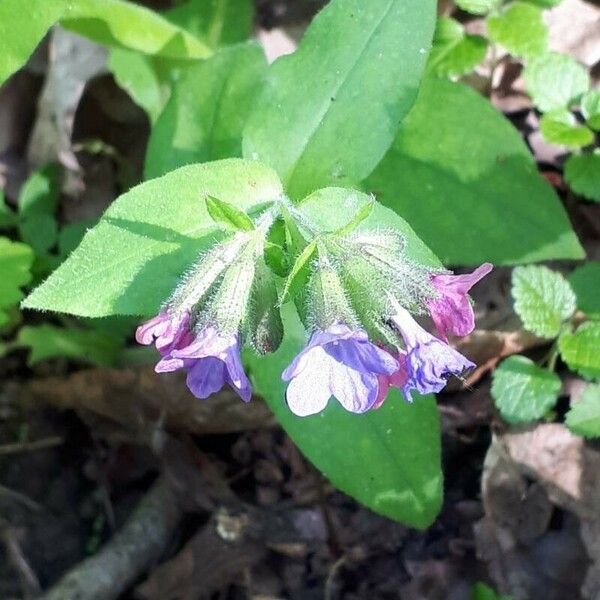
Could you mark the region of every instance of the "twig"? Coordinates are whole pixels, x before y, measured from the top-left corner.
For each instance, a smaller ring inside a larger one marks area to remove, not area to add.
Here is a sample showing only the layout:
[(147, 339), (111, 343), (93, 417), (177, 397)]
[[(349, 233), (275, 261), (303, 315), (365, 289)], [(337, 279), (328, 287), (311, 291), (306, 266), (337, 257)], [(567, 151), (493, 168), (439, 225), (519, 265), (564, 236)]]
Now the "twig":
[(0, 446), (0, 455), (7, 455), (44, 449), (50, 448), (64, 444), (63, 438), (59, 437), (50, 437), (44, 439), (28, 442), (13, 443)]
[(344, 566), (347, 561), (347, 557), (343, 556), (334, 563), (329, 572), (326, 579), (325, 585), (324, 596), (325, 600), (332, 600), (333, 598), (335, 579), (340, 569)]
[(24, 506), (30, 510), (34, 512), (41, 512), (44, 510), (42, 506), (24, 494), (16, 491), (12, 489), (0, 484), (0, 496), (4, 496), (20, 503)]
[(6, 551), (7, 556), (9, 561), (18, 574), (24, 595), (27, 599), (36, 596), (40, 593), (41, 589), (37, 576), (26, 559), (22, 551), (15, 530), (3, 519), (0, 523), (0, 532)]
[(83, 561), (69, 572), (39, 600), (114, 600), (151, 565), (159, 559), (180, 520), (183, 513), (180, 501), (176, 493), (165, 477), (160, 477), (143, 499), (120, 531), (95, 555)]

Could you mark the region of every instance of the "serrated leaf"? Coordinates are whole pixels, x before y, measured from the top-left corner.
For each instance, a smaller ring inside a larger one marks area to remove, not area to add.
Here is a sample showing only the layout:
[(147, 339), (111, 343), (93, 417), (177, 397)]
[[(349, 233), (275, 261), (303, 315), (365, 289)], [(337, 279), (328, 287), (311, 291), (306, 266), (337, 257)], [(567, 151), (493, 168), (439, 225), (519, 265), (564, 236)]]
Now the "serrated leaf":
[(491, 40), (500, 44), (515, 56), (529, 58), (537, 56), (546, 51), (548, 44), (548, 30), (542, 18), (542, 11), (535, 6), (524, 2), (517, 1), (508, 4), (501, 14), (488, 17), (487, 22), (488, 33)]
[(363, 221), (369, 217), (372, 211), (375, 204), (374, 199), (372, 201), (365, 204), (361, 207), (349, 222), (335, 231), (334, 233), (341, 236), (346, 235), (354, 231)]
[(349, 182), (356, 184), (369, 174), (382, 157), (395, 136), (399, 124), (414, 102), (435, 25), (435, 0), (333, 0), (313, 19), (296, 53), (279, 59), (270, 67), (265, 84), (244, 132), (243, 151), (245, 157), (258, 159), (272, 166), (281, 176), (290, 197), (298, 199), (321, 187)]
[(600, 322), (595, 321), (585, 323), (579, 327), (575, 333), (563, 333), (559, 338), (558, 343), (560, 352), (563, 359), (572, 371), (576, 371), (584, 377), (592, 379), (595, 378), (600, 378)]
[(211, 54), (210, 48), (194, 36), (152, 11), (142, 6), (121, 0), (27, 0), (1, 0), (0, 5), (0, 84), (25, 63), (51, 26), (60, 21), (63, 26), (95, 41), (112, 47), (127, 48), (143, 53), (178, 59), (205, 58)]
[(581, 97), (581, 111), (589, 127), (595, 130), (600, 130), (600, 91), (596, 90), (590, 90)]
[(174, 87), (171, 97), (152, 130), (146, 155), (145, 174), (146, 179), (157, 177), (183, 165), (238, 156), (242, 153), (242, 131), (267, 66), (263, 51), (256, 43), (242, 45), (221, 49), (211, 58), (188, 69)]
[(556, 403), (561, 387), (561, 380), (556, 374), (539, 367), (531, 360), (523, 356), (512, 356), (504, 360), (494, 372), (491, 392), (497, 407), (506, 421), (510, 423), (526, 423), (543, 417)]
[(571, 408), (567, 414), (565, 420), (566, 424), (570, 430), (579, 435), (590, 438), (600, 437), (600, 384), (591, 384), (586, 387), (578, 402), (572, 404)]
[(576, 297), (568, 281), (559, 273), (551, 270), (544, 266), (532, 266), (518, 267), (513, 270), (512, 279), (512, 293), (515, 303), (515, 310), (521, 319), (526, 329), (542, 337), (551, 338), (559, 334), (562, 323), (572, 316), (576, 307)]
[[(536, 165), (519, 132), (484, 98), (469, 87), (432, 77), (424, 79), (417, 102), (402, 124), (394, 145), (372, 175), (364, 182), (364, 188), (374, 194), (378, 200), (404, 217), (428, 246), (447, 264), (479, 265), (483, 262), (511, 264), (558, 258), (582, 258), (584, 253), (574, 233), (562, 204), (552, 187), (540, 176)], [(465, 115), (478, 126), (465, 127)], [(435, 144), (431, 141), (435, 130)]]
[(574, 103), (587, 91), (589, 84), (589, 76), (586, 69), (569, 56), (556, 53), (548, 53), (529, 62), (523, 72), (527, 90), (536, 106), (544, 112), (567, 107)]
[(255, 228), (254, 224), (248, 215), (231, 204), (208, 195), (206, 199), (207, 210), (212, 219), (218, 224), (223, 225), (225, 229), (236, 231), (250, 231)]
[(600, 202), (600, 150), (597, 149), (591, 153), (577, 154), (572, 155), (566, 160), (564, 172), (565, 179), (573, 191), (587, 199)]
[(501, 5), (502, 0), (455, 0), (455, 4), (464, 11), (477, 15), (484, 15), (495, 9)]
[(431, 70), (441, 76), (453, 77), (463, 75), (470, 72), (485, 58), (488, 44), (486, 39), (477, 35), (466, 34), (462, 25), (455, 20), (448, 17), (443, 17), (438, 20), (428, 65)]
[(102, 366), (112, 366), (116, 363), (121, 347), (119, 339), (112, 336), (105, 332), (94, 330), (69, 329), (48, 324), (37, 326), (26, 326), (21, 328), (17, 337), (17, 344), (31, 349), (28, 362), (32, 365), (45, 360), (64, 357)]
[(286, 281), (283, 292), (281, 296), (280, 303), (282, 304), (291, 298), (292, 299), (305, 284), (309, 277), (310, 273), (310, 262), (317, 249), (317, 242), (312, 240), (304, 249), (295, 261), (289, 274)]
[(0, 278), (0, 321), (5, 323), (9, 320), (5, 309), (18, 304), (23, 297), (23, 293), (20, 289), (31, 281), (31, 268), (34, 258), (34, 254), (31, 248), (25, 244), (17, 242), (13, 242), (6, 238), (0, 236), (0, 273), (2, 274)]
[(322, 413), (309, 417), (296, 417), (285, 404), (285, 386), (280, 374), (305, 344), (306, 334), (291, 304), (287, 303), (283, 311), (285, 330), (284, 340), (278, 352), (259, 358), (248, 354), (247, 359), (255, 391), (265, 399), (279, 422), (305, 455), (335, 486), (376, 512), (414, 527), (425, 528), (433, 521), (440, 508), (442, 496), (442, 475), (440, 465), (440, 443), (439, 420), (433, 396), (417, 397), (413, 404), (406, 403), (397, 392), (393, 391), (380, 409), (357, 416), (347, 412), (333, 399)]
[(184, 167), (164, 176), (139, 185), (120, 197), (110, 206), (97, 225), (86, 234), (77, 250), (39, 287), (22, 304), (27, 308), (51, 310), (84, 316), (97, 317), (116, 314), (153, 315), (168, 296), (184, 273), (194, 262), (199, 252), (215, 242), (218, 231), (208, 214), (204, 200), (210, 195), (235, 205), (239, 209), (246, 210), (280, 196), (283, 192), (278, 178), (271, 170), (259, 163), (235, 159)]
[(547, 142), (560, 145), (568, 146), (574, 148), (580, 148), (591, 144), (594, 140), (594, 134), (588, 127), (580, 124), (572, 113), (565, 109), (555, 109), (543, 115), (540, 122), (540, 131)]
[(596, 261), (591, 261), (579, 267), (572, 272), (569, 277), (569, 281), (577, 297), (577, 308), (591, 317), (600, 318), (600, 262)]

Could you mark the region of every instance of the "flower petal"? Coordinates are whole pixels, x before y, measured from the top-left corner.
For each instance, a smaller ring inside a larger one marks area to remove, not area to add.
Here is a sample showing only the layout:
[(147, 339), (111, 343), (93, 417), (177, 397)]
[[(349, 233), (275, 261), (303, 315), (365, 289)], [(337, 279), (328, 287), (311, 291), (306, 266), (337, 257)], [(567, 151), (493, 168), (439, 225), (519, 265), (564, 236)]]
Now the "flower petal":
[(224, 363), (218, 359), (213, 357), (209, 357), (194, 361), (187, 374), (187, 385), (191, 392), (199, 399), (204, 399), (221, 390), (227, 380), (226, 368)]

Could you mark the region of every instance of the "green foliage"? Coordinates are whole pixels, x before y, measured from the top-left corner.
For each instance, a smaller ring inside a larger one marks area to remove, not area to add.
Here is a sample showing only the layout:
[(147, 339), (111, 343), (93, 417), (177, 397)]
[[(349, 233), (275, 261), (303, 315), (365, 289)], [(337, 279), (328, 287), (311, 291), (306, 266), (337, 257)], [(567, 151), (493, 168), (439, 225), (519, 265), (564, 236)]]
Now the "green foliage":
[(542, 17), (542, 11), (534, 5), (524, 2), (516, 1), (509, 4), (505, 7), (501, 14), (488, 17), (487, 22), (488, 33), (491, 40), (502, 45), (511, 53), (518, 57), (530, 58), (540, 55), (547, 49), (548, 41), (548, 31)]
[(381, 409), (358, 416), (349, 414), (336, 402), (331, 402), (323, 412), (314, 416), (302, 418), (295, 417), (286, 406), (284, 400), (285, 385), (281, 380), (281, 373), (305, 343), (305, 333), (291, 305), (287, 304), (284, 311), (285, 335), (282, 345), (276, 353), (264, 357), (248, 356), (247, 362), (256, 392), (263, 396), (279, 422), (311, 462), (337, 487), (379, 513), (415, 527), (425, 528), (433, 521), (441, 505), (442, 491), (442, 475), (440, 467), (440, 441), (438, 413), (433, 397), (416, 397), (414, 404), (408, 405), (397, 392), (392, 392)]
[(33, 263), (34, 254), (31, 248), (25, 244), (12, 241), (4, 237), (0, 237), (0, 271), (1, 275), (0, 280), (0, 326), (4, 326), (11, 320), (7, 309), (17, 305), (23, 297), (21, 288), (30, 282), (31, 278), (30, 270)]
[(106, 332), (90, 329), (89, 330), (59, 327), (49, 324), (21, 327), (17, 337), (17, 344), (31, 350), (28, 362), (32, 365), (45, 360), (64, 357), (102, 366), (114, 366), (121, 350), (121, 340)]
[(587, 386), (578, 402), (574, 404), (566, 416), (566, 423), (570, 430), (579, 435), (591, 438), (600, 437), (600, 384), (592, 384)]
[(235, 231), (250, 231), (254, 229), (254, 224), (248, 215), (231, 204), (209, 196), (206, 199), (207, 210), (211, 218), (218, 224), (222, 225), (224, 229)]
[(479, 15), (484, 15), (499, 7), (503, 0), (456, 0), (455, 2), (458, 7), (472, 14)]
[(587, 199), (600, 202), (600, 150), (596, 149), (592, 153), (580, 154), (574, 154), (568, 158), (565, 164), (564, 175), (567, 182), (573, 191)]
[(523, 423), (542, 418), (556, 403), (561, 387), (560, 378), (554, 373), (539, 367), (531, 360), (523, 356), (516, 355), (506, 359), (494, 372), (491, 392), (497, 407), (506, 421), (510, 423)]
[(463, 75), (472, 71), (485, 57), (488, 45), (487, 40), (481, 36), (466, 34), (463, 26), (457, 21), (448, 17), (443, 17), (438, 20), (428, 66), (432, 71), (441, 76), (452, 77)]
[(489, 586), (481, 582), (477, 582), (473, 587), (471, 591), (470, 600), (513, 600), (512, 597), (504, 595), (499, 595)]
[(240, 210), (247, 210), (256, 205), (276, 198), (283, 192), (274, 172), (258, 163), (231, 159), (207, 164), (187, 166), (137, 186), (116, 200), (106, 212), (98, 224), (87, 233), (78, 249), (39, 287), (23, 303), (26, 308), (45, 309), (92, 317), (116, 314), (153, 315), (200, 251), (213, 243), (218, 230), (207, 212), (205, 198), (211, 196), (236, 205)]
[(547, 53), (528, 63), (524, 71), (524, 77), (528, 91), (537, 107), (544, 112), (567, 107), (574, 103), (588, 90), (589, 78), (587, 71), (570, 56), (556, 53)]
[(369, 174), (388, 148), (396, 133), (398, 124), (413, 104), (424, 67), (435, 24), (435, 0), (368, 0), (337, 0), (330, 3), (317, 15), (308, 29), (296, 53), (279, 59), (269, 69), (265, 85), (245, 130), (243, 148), (245, 157), (261, 160), (274, 168), (280, 175), (290, 196), (297, 199), (320, 187), (347, 182), (356, 184)]
[(595, 130), (600, 130), (600, 91), (596, 90), (590, 90), (581, 97), (581, 111), (589, 126), (590, 127)]
[(594, 135), (592, 131), (584, 125), (579, 124), (574, 115), (569, 111), (565, 109), (556, 109), (543, 114), (540, 124), (540, 130), (546, 141), (555, 144), (578, 148), (591, 144), (594, 140)]
[[(488, 101), (466, 86), (430, 77), (424, 81), (415, 107), (402, 124), (392, 148), (365, 184), (381, 202), (403, 216), (423, 240), (445, 263), (472, 265), (487, 261), (497, 264), (512, 264), (555, 258), (583, 258), (583, 253), (563, 208), (553, 189), (539, 174), (528, 149), (515, 129)], [(465, 127), (465, 114), (477, 127)]]
[(260, 47), (253, 42), (220, 50), (210, 59), (188, 69), (175, 86), (170, 100), (152, 130), (146, 158), (145, 172), (146, 178), (158, 177), (182, 165), (238, 156), (242, 154), (241, 145), (242, 130), (266, 69), (266, 60)]
[(575, 333), (564, 333), (559, 337), (558, 345), (562, 358), (572, 371), (576, 371), (584, 377), (592, 379), (596, 378), (600, 378), (600, 321), (593, 321), (585, 323), (579, 327)]
[(310, 263), (317, 250), (317, 242), (312, 240), (304, 249), (296, 259), (288, 276), (281, 296), (281, 303), (285, 302), (289, 299), (294, 299), (306, 284), (310, 275)]
[(143, 53), (179, 59), (203, 58), (210, 55), (210, 48), (194, 36), (150, 10), (136, 4), (120, 0), (1, 0), (0, 5), (0, 84), (25, 63), (51, 26), (60, 21), (63, 26), (100, 43), (113, 47), (132, 49)]
[(577, 297), (577, 308), (593, 318), (600, 318), (600, 262), (596, 261), (590, 261), (574, 270), (569, 277), (569, 281)]
[(576, 307), (576, 297), (568, 281), (559, 273), (555, 272), (544, 266), (532, 266), (518, 267), (513, 270), (512, 277), (512, 293), (515, 303), (515, 310), (521, 319), (526, 329), (542, 337), (551, 338), (559, 334), (562, 324), (572, 316)]
[(13, 227), (17, 225), (17, 220), (16, 216), (12, 210), (6, 204), (4, 196), (0, 189), (0, 229), (8, 229)]

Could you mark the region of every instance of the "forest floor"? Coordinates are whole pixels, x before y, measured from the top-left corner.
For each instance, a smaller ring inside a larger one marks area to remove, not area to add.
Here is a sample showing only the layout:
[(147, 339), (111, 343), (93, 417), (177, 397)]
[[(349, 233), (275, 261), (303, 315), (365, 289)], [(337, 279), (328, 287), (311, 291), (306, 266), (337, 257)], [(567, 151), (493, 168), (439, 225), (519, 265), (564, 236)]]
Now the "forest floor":
[[(84, 368), (63, 358), (28, 367), (25, 350), (9, 353), (0, 364), (0, 599), (32, 599), (73, 569), (71, 583), (107, 567), (115, 576), (106, 586), (121, 586), (120, 599), (169, 600), (209, 597), (267, 599), (353, 599), (464, 600), (478, 580), (506, 589), (523, 589), (527, 598), (551, 600), (576, 600), (594, 577), (599, 554), (594, 545), (600, 491), (574, 505), (556, 493), (562, 479), (573, 476), (600, 490), (599, 474), (589, 467), (599, 465), (600, 448), (570, 436), (562, 426), (560, 405), (554, 422), (522, 430), (506, 430), (490, 398), (490, 372), (503, 356), (520, 351), (536, 358), (548, 350), (543, 343), (523, 331), (510, 306), (510, 269), (498, 269), (474, 292), (479, 328), (460, 348), (481, 366), (464, 389), (458, 384), (439, 396), (446, 498), (440, 516), (426, 532), (410, 529), (375, 514), (336, 490), (304, 459), (258, 398), (244, 407), (228, 392), (200, 404), (189, 397), (181, 376), (157, 377), (150, 366), (116, 369)], [(139, 180), (149, 128), (146, 116), (102, 69), (88, 78), (73, 110), (70, 144), (81, 171), (72, 185), (79, 192), (61, 199), (60, 214), (65, 223), (98, 215), (128, 182)], [(44, 126), (38, 109), (46, 65), (43, 49), (0, 90), (0, 169), (8, 202), (14, 202), (36, 150), (32, 148), (33, 130)], [(528, 140), (542, 173), (558, 191), (589, 257), (600, 260), (600, 207), (570, 197), (563, 182), (561, 152), (540, 142), (535, 111), (519, 89), (519, 68), (508, 63), (492, 99)], [(274, 55), (292, 47), (299, 32), (319, 3), (257, 1), (261, 37)], [(579, 0), (565, 0), (576, 11), (585, 9), (593, 26), (569, 47), (580, 60), (590, 43), (598, 45), (598, 10)], [(80, 142), (94, 138), (115, 149), (116, 154), (92, 152)], [(568, 457), (557, 472), (551, 465), (557, 445)]]

